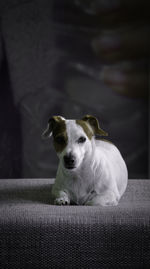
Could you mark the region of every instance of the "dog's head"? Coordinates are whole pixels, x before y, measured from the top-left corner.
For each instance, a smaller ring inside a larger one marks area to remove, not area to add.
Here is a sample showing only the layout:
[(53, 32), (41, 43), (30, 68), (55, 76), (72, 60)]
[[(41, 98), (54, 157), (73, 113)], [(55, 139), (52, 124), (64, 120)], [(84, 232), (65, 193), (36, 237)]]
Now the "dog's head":
[(49, 119), (47, 129), (43, 132), (42, 137), (45, 138), (53, 137), (54, 146), (60, 160), (65, 170), (66, 169), (75, 170), (80, 166), (84, 158), (88, 157), (92, 152), (92, 145), (93, 137), (96, 135), (106, 136), (108, 134), (102, 130), (99, 125), (98, 120), (94, 117), (90, 115), (87, 115), (80, 120), (68, 120), (60, 116), (54, 116)]

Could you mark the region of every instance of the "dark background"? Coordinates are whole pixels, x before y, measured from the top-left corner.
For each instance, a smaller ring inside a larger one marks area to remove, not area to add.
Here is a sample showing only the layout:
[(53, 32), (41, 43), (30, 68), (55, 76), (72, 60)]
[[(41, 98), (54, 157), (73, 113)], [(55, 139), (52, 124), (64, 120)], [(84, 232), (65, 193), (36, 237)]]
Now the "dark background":
[(130, 178), (148, 178), (148, 100), (141, 98), (127, 96), (116, 93), (112, 88), (105, 85), (100, 78), (99, 71), (103, 63), (101, 61), (92, 50), (91, 42), (96, 30), (96, 26), (93, 20), (71, 1), (50, 1), (46, 0), (42, 1), (14, 1), (0, 1), (0, 14), (1, 18), (0, 23), (0, 178), (12, 178), (23, 177), (32, 178), (54, 177), (56, 172), (58, 161), (51, 140), (45, 141), (41, 140), (41, 135), (47, 124), (48, 119), (54, 115), (61, 115), (67, 118), (81, 118), (86, 114), (91, 114), (95, 116), (99, 119), (101, 127), (109, 133), (109, 138), (120, 150), (127, 164)]

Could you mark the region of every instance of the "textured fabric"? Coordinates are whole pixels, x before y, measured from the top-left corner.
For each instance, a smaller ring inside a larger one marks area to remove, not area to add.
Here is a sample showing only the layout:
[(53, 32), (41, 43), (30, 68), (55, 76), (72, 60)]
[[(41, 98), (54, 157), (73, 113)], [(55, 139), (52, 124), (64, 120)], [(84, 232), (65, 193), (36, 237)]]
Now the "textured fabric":
[(16, 269), (29, 268), (79, 268), (87, 269), (112, 268), (150, 268), (150, 180), (130, 180), (126, 192), (117, 207), (106, 207), (108, 208), (85, 206), (58, 206), (52, 205), (51, 193), (52, 179), (12, 179), (10, 180), (0, 180), (0, 268), (3, 269), (11, 268)]

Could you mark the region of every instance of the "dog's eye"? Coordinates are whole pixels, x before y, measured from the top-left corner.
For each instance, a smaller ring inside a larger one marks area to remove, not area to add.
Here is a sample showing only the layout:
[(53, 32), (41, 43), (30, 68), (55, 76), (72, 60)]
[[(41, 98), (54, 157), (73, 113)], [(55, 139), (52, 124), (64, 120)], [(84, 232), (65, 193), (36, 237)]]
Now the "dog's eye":
[(59, 144), (61, 144), (65, 143), (65, 138), (63, 136), (59, 136), (55, 138), (55, 142)]
[(86, 140), (86, 138), (84, 137), (80, 137), (77, 142), (80, 143), (84, 143)]

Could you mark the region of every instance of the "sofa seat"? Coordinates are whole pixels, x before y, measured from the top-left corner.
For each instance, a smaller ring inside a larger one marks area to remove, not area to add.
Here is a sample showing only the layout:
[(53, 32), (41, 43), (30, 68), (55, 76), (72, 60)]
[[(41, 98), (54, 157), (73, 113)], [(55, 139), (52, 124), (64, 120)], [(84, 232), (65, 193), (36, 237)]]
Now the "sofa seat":
[(80, 269), (121, 268), (150, 268), (150, 180), (129, 180), (127, 189), (120, 201), (119, 205), (114, 207), (82, 206), (54, 206), (51, 196), (51, 189), (54, 179), (0, 179), (0, 269), (44, 268), (46, 269), (55, 268), (67, 268), (71, 269), (76, 268)]

